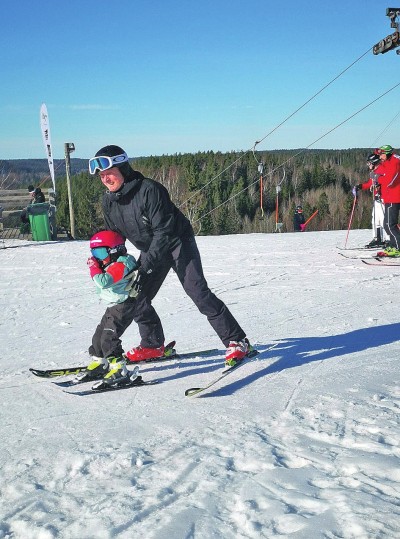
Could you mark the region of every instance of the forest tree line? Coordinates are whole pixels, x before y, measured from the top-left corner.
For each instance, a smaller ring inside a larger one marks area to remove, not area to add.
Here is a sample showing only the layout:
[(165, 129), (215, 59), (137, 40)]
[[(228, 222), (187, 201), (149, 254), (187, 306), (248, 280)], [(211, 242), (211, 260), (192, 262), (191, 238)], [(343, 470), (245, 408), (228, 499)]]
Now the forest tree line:
[[(338, 230), (347, 229), (353, 205), (352, 186), (368, 179), (366, 160), (371, 151), (367, 149), (350, 149), (346, 150), (285, 150), (262, 152), (206, 152), (144, 157), (131, 160), (133, 168), (165, 185), (174, 203), (189, 217), (197, 235), (216, 235), (260, 232), (271, 233), (281, 228), (282, 232), (293, 232), (293, 216), (296, 205), (302, 205), (306, 219), (317, 209), (319, 214), (308, 224), (307, 230)], [(101, 203), (104, 187), (98, 177), (90, 176), (86, 171), (71, 175), (71, 188), (75, 219), (75, 238), (86, 239), (103, 226)], [(57, 176), (57, 225), (70, 231), (68, 198), (66, 178)], [(354, 212), (352, 228), (371, 228), (372, 195), (367, 191), (361, 194)], [(41, 187), (51, 187), (47, 180)]]

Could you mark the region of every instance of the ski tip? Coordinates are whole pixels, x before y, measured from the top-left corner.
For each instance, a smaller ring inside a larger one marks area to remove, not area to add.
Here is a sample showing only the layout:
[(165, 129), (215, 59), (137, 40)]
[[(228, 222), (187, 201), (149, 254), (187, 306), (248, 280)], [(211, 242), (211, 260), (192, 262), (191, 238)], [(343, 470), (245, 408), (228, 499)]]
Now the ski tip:
[(200, 392), (204, 388), (190, 388), (186, 390), (185, 391), (185, 396), (187, 396), (189, 397), (194, 395)]
[(61, 382), (56, 381), (52, 381), (52, 384), (57, 386), (60, 387), (72, 387), (76, 385), (78, 385), (80, 384), (72, 380), (67, 380), (69, 381), (59, 381)]
[(32, 368), (29, 368), (29, 371), (35, 376), (42, 378), (52, 378), (52, 374), (45, 370), (41, 370)]

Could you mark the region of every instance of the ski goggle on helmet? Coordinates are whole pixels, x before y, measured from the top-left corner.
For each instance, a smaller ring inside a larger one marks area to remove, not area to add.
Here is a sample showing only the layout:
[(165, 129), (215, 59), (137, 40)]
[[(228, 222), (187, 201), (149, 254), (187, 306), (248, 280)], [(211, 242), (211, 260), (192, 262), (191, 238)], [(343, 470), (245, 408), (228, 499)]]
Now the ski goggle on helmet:
[(128, 157), (125, 152), (121, 154), (112, 157), (106, 156), (99, 156), (89, 159), (89, 171), (93, 176), (97, 172), (102, 172), (126, 162), (128, 162)]
[(113, 231), (101, 231), (93, 235), (90, 240), (90, 248), (92, 256), (99, 260), (104, 260), (113, 254), (120, 255), (126, 254), (125, 240), (120, 234)]

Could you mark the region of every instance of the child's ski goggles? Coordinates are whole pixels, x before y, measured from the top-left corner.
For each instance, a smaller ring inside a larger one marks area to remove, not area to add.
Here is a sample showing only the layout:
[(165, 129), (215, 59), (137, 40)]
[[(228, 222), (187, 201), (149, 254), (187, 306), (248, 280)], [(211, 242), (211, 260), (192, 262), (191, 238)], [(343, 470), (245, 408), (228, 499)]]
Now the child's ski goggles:
[(106, 247), (97, 247), (99, 248), (95, 248), (91, 249), (92, 256), (99, 260), (105, 260), (109, 255), (109, 253)]
[(128, 162), (128, 157), (126, 153), (124, 153), (113, 157), (103, 156), (94, 157), (89, 160), (89, 171), (93, 176), (97, 172), (101, 172), (109, 169), (116, 166), (120, 165), (121, 163)]

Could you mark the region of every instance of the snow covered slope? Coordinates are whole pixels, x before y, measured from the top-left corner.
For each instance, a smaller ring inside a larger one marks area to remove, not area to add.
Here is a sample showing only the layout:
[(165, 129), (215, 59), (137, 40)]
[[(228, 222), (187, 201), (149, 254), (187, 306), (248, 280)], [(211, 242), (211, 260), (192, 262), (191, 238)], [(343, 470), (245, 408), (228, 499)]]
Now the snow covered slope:
[[(182, 289), (174, 274), (170, 274), (155, 300), (168, 340), (176, 339), (178, 352), (218, 347), (216, 356), (140, 367), (145, 380), (159, 379), (158, 385), (84, 397), (67, 394), (49, 381), (33, 377), (27, 369), (57, 367), (86, 363), (92, 334), (106, 307), (97, 298), (87, 270), (88, 242), (52, 243), (7, 242), (10, 248), (0, 250), (0, 397), (0, 538), (35, 539), (109, 539), (212, 539), (265, 538), (312, 539), (327, 538), (368, 539), (400, 537), (399, 407), (400, 308), (398, 299), (400, 267), (375, 267), (339, 256), (337, 246), (343, 246), (346, 231), (245, 235), (197, 238), (209, 286), (227, 303), (253, 343), (265, 346), (278, 342), (276, 349), (249, 362), (203, 396), (186, 398), (183, 391), (211, 380), (223, 367), (223, 346)], [(351, 231), (349, 245), (362, 245), (370, 240), (370, 231)], [(134, 323), (123, 336), (126, 350), (140, 341)]]

